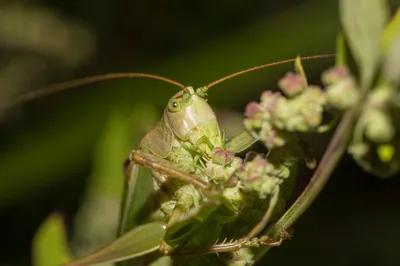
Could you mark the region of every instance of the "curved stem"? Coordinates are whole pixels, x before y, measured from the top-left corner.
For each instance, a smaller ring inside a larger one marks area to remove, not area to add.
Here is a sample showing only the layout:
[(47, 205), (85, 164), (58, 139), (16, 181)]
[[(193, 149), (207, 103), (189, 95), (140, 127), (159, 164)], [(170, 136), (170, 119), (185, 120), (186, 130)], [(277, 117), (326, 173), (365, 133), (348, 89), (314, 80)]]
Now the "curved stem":
[[(309, 183), (303, 192), (296, 201), (284, 215), (280, 219), (278, 222), (269, 228), (266, 234), (267, 235), (274, 239), (278, 238), (281, 233), (289, 229), (295, 222), (307, 209), (320, 193), (327, 182), (333, 171), (339, 162), (341, 157), (345, 151), (359, 113), (360, 105), (359, 105), (346, 112), (324, 154), (319, 165)], [(268, 251), (270, 247), (265, 247), (258, 251), (255, 257), (255, 261), (257, 261)]]

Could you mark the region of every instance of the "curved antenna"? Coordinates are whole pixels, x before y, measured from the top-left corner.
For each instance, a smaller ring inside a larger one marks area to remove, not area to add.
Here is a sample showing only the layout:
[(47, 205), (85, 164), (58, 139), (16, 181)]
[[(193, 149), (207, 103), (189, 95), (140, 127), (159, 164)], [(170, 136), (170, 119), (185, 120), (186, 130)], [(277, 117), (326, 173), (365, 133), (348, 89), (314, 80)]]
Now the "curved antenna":
[(49, 95), (74, 87), (106, 80), (122, 78), (146, 78), (160, 80), (174, 85), (184, 90), (185, 86), (173, 80), (160, 76), (151, 74), (141, 73), (110, 73), (108, 74), (98, 75), (70, 80), (65, 82), (57, 83), (48, 87), (43, 88), (38, 90), (32, 91), (22, 95), (14, 102), (10, 103), (9, 106), (12, 106), (16, 104), (22, 103), (41, 97)]
[[(207, 90), (212, 87), (222, 82), (232, 78), (240, 75), (243, 74), (261, 69), (268, 67), (279, 65), (296, 61), (296, 59), (290, 59), (286, 60), (270, 63), (265, 64), (253, 67), (240, 71), (234, 73), (219, 79), (206, 85)], [(316, 55), (312, 56), (300, 57), (301, 60), (309, 60), (313, 59), (326, 58), (335, 56), (335, 54), (324, 54), (320, 55)]]

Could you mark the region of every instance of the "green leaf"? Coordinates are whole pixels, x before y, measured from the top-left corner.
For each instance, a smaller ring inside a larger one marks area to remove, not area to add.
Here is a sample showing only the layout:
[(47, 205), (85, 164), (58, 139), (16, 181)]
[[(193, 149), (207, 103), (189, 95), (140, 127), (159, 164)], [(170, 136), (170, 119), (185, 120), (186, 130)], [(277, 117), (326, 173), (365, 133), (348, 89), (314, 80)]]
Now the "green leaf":
[(33, 243), (33, 266), (51, 266), (58, 265), (67, 261), (70, 260), (70, 253), (68, 248), (66, 234), (62, 217), (60, 214), (55, 213), (51, 215), (46, 219), (37, 232), (34, 238)]
[[(121, 204), (121, 210), (119, 224), (118, 236), (121, 236), (133, 228), (143, 223), (154, 209), (155, 205), (155, 199), (153, 183), (153, 177), (150, 169), (145, 168), (127, 160), (126, 159), (124, 167), (125, 176), (124, 189)], [(155, 109), (147, 105), (140, 104), (133, 109), (131, 115), (131, 120), (136, 121), (136, 125), (129, 130), (135, 134), (134, 141), (136, 145), (147, 130), (155, 124), (158, 118), (158, 114)], [(137, 266), (144, 264), (136, 259), (132, 259), (130, 260), (121, 262), (116, 265), (123, 266), (133, 265)]]
[[(128, 113), (124, 109), (119, 109), (110, 114), (106, 125), (97, 144), (94, 156), (94, 171), (90, 177), (88, 183), (88, 188), (79, 210), (74, 220), (71, 248), (75, 256), (81, 256), (86, 255), (100, 248), (116, 239), (119, 222), (120, 201), (122, 193), (124, 179), (122, 169), (122, 163), (127, 156), (129, 151), (130, 141), (129, 126), (126, 122)], [(100, 222), (98, 217), (102, 217)]]
[(385, 53), (388, 49), (393, 40), (394, 36), (398, 35), (398, 33), (400, 30), (400, 8), (398, 8), (395, 14), (391, 19), (389, 23), (386, 27), (383, 34), (381, 42), (381, 50)]
[[(226, 149), (236, 154), (245, 150), (249, 148), (255, 143), (259, 140), (246, 130), (244, 130), (244, 131), (232, 138), (226, 145)], [(240, 118), (240, 122), (242, 123), (242, 115)], [(221, 128), (227, 128), (225, 127), (222, 124)], [(241, 130), (243, 130), (242, 127)]]
[(174, 264), (171, 258), (167, 256), (161, 256), (161, 257), (151, 263), (149, 266), (173, 266)]
[(390, 82), (395, 85), (400, 84), (400, 48), (399, 50), (400, 44), (400, 8), (395, 16), (389, 24), (385, 31), (382, 42), (382, 48), (385, 58), (384, 58), (382, 75), (385, 80)]
[(210, 217), (210, 215), (218, 209), (219, 203), (213, 202), (209, 202), (190, 210), (186, 215), (178, 220), (167, 228), (167, 231), (165, 236), (165, 240), (171, 245), (175, 245), (179, 246), (179, 242), (183, 241), (185, 239), (193, 237), (192, 231), (196, 231), (198, 226)]
[[(130, 111), (130, 118), (128, 122), (131, 144), (126, 146), (126, 152), (124, 158), (120, 159), (119, 164), (118, 172), (121, 173), (121, 180), (124, 184), (123, 193), (121, 201), (121, 213), (120, 215), (118, 235), (120, 236), (138, 225), (145, 220), (150, 212), (153, 211), (153, 203), (151, 199), (154, 195), (153, 182), (153, 178), (149, 169), (146, 169), (128, 161), (127, 158), (132, 146), (136, 146), (145, 133), (147, 131), (156, 124), (159, 115), (156, 109), (147, 104), (138, 104)], [(124, 171), (125, 178), (122, 177)], [(125, 160), (125, 166), (122, 165)], [(135, 123), (130, 123), (132, 121)]]
[(150, 253), (158, 249), (164, 233), (165, 224), (164, 222), (156, 221), (157, 222), (148, 223), (137, 227), (121, 237), (117, 239), (110, 244), (99, 250), (87, 256), (70, 262), (65, 266), (77, 266), (90, 265), (98, 263), (112, 262), (116, 262), (139, 257)]
[(360, 70), (361, 87), (365, 90), (370, 86), (378, 66), (380, 57), (380, 42), (384, 28), (388, 19), (389, 13), (386, 1), (382, 0), (340, 0), (339, 4), (340, 12), (340, 17), (343, 29), (352, 54), (356, 61)]
[(150, 169), (145, 168), (131, 162), (128, 167), (127, 172), (127, 178), (128, 180), (125, 184), (124, 193), (122, 201), (122, 211), (120, 223), (119, 235), (122, 235), (139, 224), (149, 216), (155, 205), (154, 198), (153, 178)]

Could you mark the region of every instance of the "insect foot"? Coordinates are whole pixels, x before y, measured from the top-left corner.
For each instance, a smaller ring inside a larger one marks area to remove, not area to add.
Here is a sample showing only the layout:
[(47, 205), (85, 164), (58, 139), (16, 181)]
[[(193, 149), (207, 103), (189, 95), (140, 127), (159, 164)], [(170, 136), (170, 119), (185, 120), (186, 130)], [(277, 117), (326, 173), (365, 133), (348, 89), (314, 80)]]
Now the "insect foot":
[(290, 239), (293, 235), (294, 234), (294, 230), (293, 228), (290, 228), (287, 230), (280, 233), (282, 234), (279, 236), (285, 240), (286, 239)]
[(281, 238), (277, 241), (275, 241), (271, 238), (267, 236), (263, 236), (258, 240), (259, 242), (259, 243), (265, 246), (280, 246), (282, 243), (284, 239), (282, 238)]
[(285, 240), (290, 238), (292, 234), (286, 231), (285, 231), (280, 234), (280, 236), (279, 240), (275, 240), (272, 238), (266, 235), (259, 237), (254, 237), (250, 239), (248, 238), (243, 238), (237, 241), (242, 244), (242, 248), (257, 248), (261, 246), (265, 246), (274, 247), (280, 246), (283, 242)]

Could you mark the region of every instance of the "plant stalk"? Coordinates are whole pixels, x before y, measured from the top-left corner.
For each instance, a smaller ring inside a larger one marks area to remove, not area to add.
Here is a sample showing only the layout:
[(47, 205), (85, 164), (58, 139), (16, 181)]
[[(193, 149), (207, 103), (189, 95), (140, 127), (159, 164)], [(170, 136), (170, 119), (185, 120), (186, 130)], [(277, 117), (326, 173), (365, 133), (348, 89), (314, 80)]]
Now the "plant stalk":
[[(320, 193), (330, 177), (339, 162), (341, 157), (345, 151), (350, 137), (359, 114), (362, 104), (359, 104), (345, 113), (342, 120), (339, 124), (333, 137), (329, 144), (329, 145), (323, 156), (319, 165), (304, 191), (302, 193), (292, 206), (286, 212), (277, 223), (268, 228), (266, 234), (267, 235), (274, 239), (280, 238), (281, 234), (291, 228), (295, 222), (307, 209)], [(262, 247), (256, 254), (255, 261), (260, 260), (271, 247)]]

